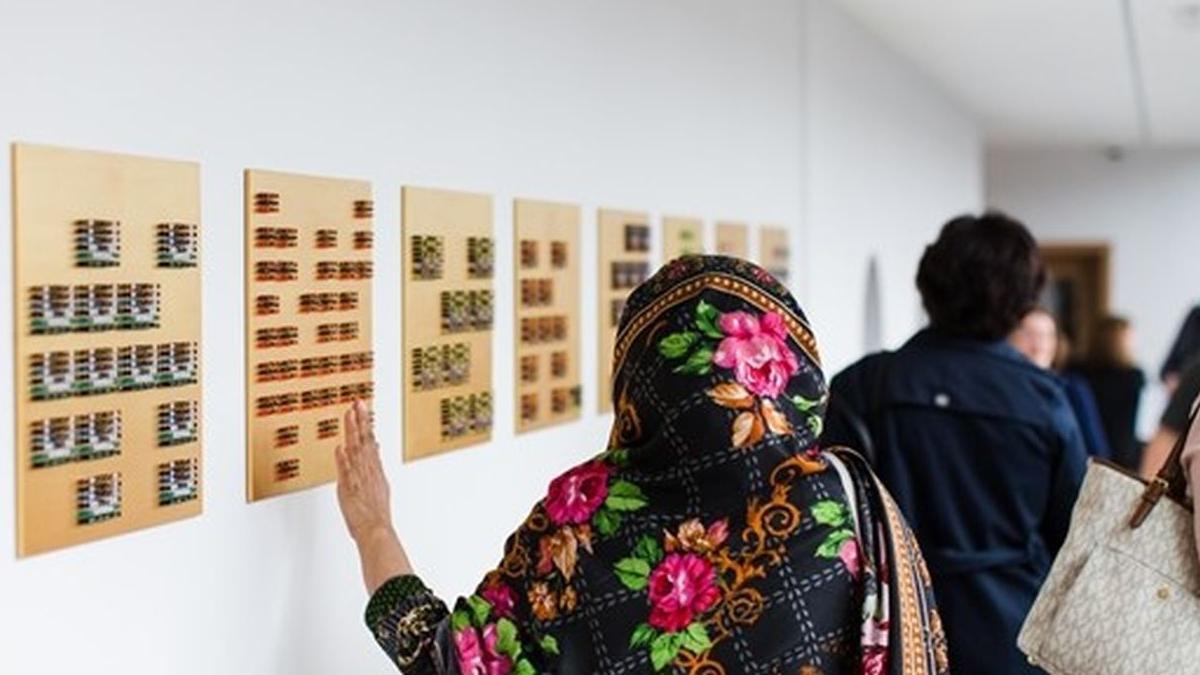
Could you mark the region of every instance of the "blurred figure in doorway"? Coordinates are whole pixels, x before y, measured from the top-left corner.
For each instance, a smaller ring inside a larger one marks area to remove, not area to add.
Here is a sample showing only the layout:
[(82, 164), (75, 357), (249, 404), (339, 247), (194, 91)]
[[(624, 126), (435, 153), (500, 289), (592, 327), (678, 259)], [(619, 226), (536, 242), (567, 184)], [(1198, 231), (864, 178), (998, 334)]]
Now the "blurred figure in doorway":
[(1133, 355), (1134, 334), (1130, 320), (1119, 316), (1107, 316), (1100, 321), (1093, 332), (1092, 342), (1086, 356), (1071, 367), (1072, 371), (1082, 376), (1090, 386), (1098, 408), (1101, 422), (1115, 463), (1136, 471), (1141, 463), (1142, 443), (1137, 437), (1136, 428), (1142, 392), (1146, 381), (1143, 371), (1137, 367)]

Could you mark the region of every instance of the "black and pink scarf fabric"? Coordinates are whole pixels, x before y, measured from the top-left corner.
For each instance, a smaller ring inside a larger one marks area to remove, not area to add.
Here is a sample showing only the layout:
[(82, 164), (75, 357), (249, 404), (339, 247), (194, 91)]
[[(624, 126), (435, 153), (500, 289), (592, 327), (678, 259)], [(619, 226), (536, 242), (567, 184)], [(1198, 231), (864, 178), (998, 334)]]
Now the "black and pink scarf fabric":
[(606, 451), (557, 477), (509, 541), (500, 562), (471, 595), (448, 608), (414, 576), (396, 577), (374, 594), (366, 618), (379, 643), (404, 672), (494, 675), (546, 673), (681, 673), (711, 675), (742, 673), (935, 675), (948, 672), (944, 640), (921, 553), (893, 503), (860, 458), (852, 452), (817, 450), (827, 392), (814, 336), (802, 311), (789, 293), (759, 266), (719, 256), (690, 256), (671, 262), (632, 294), (620, 323), (614, 357), (614, 423)]

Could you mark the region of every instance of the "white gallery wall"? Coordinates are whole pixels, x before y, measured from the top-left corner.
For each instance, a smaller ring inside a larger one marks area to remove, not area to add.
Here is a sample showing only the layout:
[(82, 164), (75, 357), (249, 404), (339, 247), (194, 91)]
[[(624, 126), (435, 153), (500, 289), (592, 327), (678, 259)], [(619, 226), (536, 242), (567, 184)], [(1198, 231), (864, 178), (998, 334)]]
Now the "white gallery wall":
[(1117, 160), (1100, 149), (1036, 148), (991, 148), (986, 159), (987, 203), (1024, 220), (1038, 237), (1048, 242), (1108, 242), (1111, 246), (1111, 310), (1132, 319), (1136, 332), (1136, 356), (1152, 384), (1144, 396), (1140, 426), (1144, 435), (1151, 434), (1165, 403), (1165, 395), (1156, 376), (1187, 310), (1200, 301), (1200, 286), (1197, 282), (1197, 254), (1200, 250), (1200, 149), (1143, 149), (1126, 152)]
[[(833, 372), (861, 356), (865, 338), (876, 333), (886, 347), (898, 346), (925, 321), (915, 283), (917, 264), (926, 245), (934, 239), (944, 221), (963, 212), (978, 211), (983, 201), (982, 152), (978, 127), (967, 111), (898, 55), (867, 34), (847, 16), (821, 3), (813, 3), (806, 29), (807, 70), (807, 172), (806, 225), (802, 248), (808, 285), (806, 299), (809, 312), (817, 326), (827, 370)], [(877, 260), (879, 307), (876, 331), (867, 315), (869, 264), (873, 256)]]
[[(915, 326), (916, 306), (910, 283), (920, 246), (946, 216), (979, 205), (979, 139), (971, 122), (921, 76), (821, 0), (684, 0), (376, 2), (111, 0), (107, 2), (0, 0), (0, 138), (195, 160), (202, 164), (205, 512), (196, 519), (29, 559), (15, 560), (13, 462), (0, 461), (0, 673), (392, 673), (360, 622), (365, 596), (330, 486), (247, 506), (244, 499), (241, 170), (248, 167), (372, 179), (376, 201), (375, 349), (379, 432), (393, 486), (396, 523), (420, 572), (446, 595), (469, 591), (552, 475), (601, 448), (609, 421), (595, 412), (595, 262), (590, 243), (583, 257), (584, 420), (518, 438), (512, 434), (511, 199), (517, 195), (578, 202), (584, 206), (584, 242), (594, 242), (594, 210), (601, 205), (790, 225), (798, 277), (832, 364), (844, 365), (861, 345), (864, 260), (875, 252), (883, 269), (886, 337), (894, 342)], [(407, 465), (400, 463), (399, 186), (404, 183), (491, 192), (496, 199), (498, 321), (494, 342), (497, 423), (494, 443)], [(0, 255), (0, 353), (12, 354), (11, 259)], [(12, 451), (12, 359), (0, 358), (0, 437)], [(0, 217), (0, 240), (11, 241), (10, 219)], [(0, 185), (10, 185), (10, 165), (0, 161)], [(0, 213), (10, 213), (8, 189), (0, 190)]]

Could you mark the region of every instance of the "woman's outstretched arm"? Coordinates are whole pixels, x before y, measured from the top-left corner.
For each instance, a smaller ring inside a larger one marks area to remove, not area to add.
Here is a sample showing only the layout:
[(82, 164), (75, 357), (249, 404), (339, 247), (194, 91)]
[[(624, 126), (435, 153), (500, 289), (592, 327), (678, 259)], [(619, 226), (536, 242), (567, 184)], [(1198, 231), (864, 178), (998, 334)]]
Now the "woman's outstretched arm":
[(363, 401), (358, 401), (344, 414), (345, 443), (336, 450), (336, 459), (338, 476), (337, 493), (340, 507), (350, 534), (357, 546), (361, 560), (363, 577), (368, 593), (373, 594), (388, 580), (398, 576), (412, 574), (412, 569), (391, 521), (390, 506), (390, 488), (382, 468), (378, 444), (375, 439), (370, 413)]
[(366, 622), (380, 645), (397, 666), (408, 675), (440, 674), (444, 669), (438, 665), (447, 661), (436, 654), (438, 628), (448, 617), (447, 607), (415, 576), (391, 521), (390, 510), (390, 489), (383, 471), (369, 410), (360, 400), (344, 416), (345, 443), (336, 452), (339, 504), (350, 534), (358, 547), (365, 586), (371, 595), (366, 614)]

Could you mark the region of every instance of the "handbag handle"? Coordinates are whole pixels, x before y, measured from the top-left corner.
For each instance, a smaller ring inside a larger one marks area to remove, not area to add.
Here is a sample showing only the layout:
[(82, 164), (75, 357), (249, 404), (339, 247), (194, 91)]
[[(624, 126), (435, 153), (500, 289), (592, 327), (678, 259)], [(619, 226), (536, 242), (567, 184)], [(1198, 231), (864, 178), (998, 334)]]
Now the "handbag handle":
[(1196, 421), (1198, 408), (1194, 407), (1190, 415), (1188, 423), (1178, 438), (1171, 452), (1153, 480), (1147, 483), (1130, 521), (1130, 527), (1136, 529), (1142, 525), (1164, 495), (1180, 503), (1186, 503), (1187, 482), (1181, 459), (1190, 432)]

